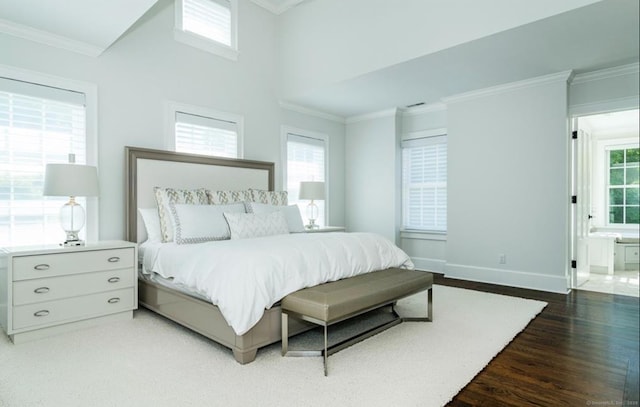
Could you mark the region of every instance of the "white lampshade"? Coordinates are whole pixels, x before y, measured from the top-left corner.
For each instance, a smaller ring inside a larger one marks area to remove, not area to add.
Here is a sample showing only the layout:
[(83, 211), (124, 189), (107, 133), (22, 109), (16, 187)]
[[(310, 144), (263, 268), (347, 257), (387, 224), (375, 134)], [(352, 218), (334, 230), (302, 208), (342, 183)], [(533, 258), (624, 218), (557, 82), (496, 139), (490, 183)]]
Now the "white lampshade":
[(98, 180), (96, 167), (92, 166), (73, 164), (47, 164), (46, 169), (43, 195), (48, 196), (64, 196), (73, 197), (94, 196), (98, 196)]
[(312, 200), (325, 200), (325, 186), (324, 182), (308, 181), (310, 182), (300, 182), (300, 188), (299, 199)]

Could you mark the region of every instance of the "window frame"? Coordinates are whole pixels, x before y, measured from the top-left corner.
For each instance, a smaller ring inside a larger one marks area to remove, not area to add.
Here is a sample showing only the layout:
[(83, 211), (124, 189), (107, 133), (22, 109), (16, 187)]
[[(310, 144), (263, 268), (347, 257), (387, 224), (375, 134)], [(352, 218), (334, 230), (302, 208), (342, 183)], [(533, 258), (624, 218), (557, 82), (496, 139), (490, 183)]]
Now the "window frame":
[(237, 125), (237, 156), (234, 158), (241, 159), (244, 157), (244, 120), (243, 116), (231, 113), (224, 112), (213, 109), (197, 106), (177, 102), (169, 101), (166, 104), (166, 113), (167, 121), (165, 135), (165, 145), (167, 150), (176, 151), (175, 133), (176, 119), (176, 114), (181, 113), (198, 116), (220, 121), (233, 122)]
[[(0, 64), (0, 76), (9, 79), (32, 83), (39, 85), (62, 89), (85, 94), (85, 135), (86, 165), (96, 166), (100, 175), (98, 163), (98, 132), (97, 127), (98, 112), (97, 108), (98, 100), (98, 93), (96, 84), (66, 78), (15, 67)], [(86, 197), (86, 222), (83, 229), (85, 233), (85, 240), (88, 242), (94, 242), (98, 241), (99, 233), (99, 197)], [(61, 228), (61, 241), (64, 237), (64, 232)]]
[[(406, 145), (419, 142), (419, 140), (430, 140), (424, 142), (435, 144), (445, 144), (447, 147), (447, 162), (448, 160), (448, 137), (446, 128), (439, 128), (437, 129), (425, 130), (407, 133), (402, 139), (400, 148), (401, 164), (400, 188), (401, 192), (401, 233), (404, 238), (410, 235), (433, 235), (438, 241), (443, 238), (438, 236), (445, 236), (448, 232), (448, 219), (444, 229), (425, 229), (409, 227), (405, 224), (405, 211), (406, 193), (404, 181), (404, 150), (412, 147)], [(448, 170), (446, 176), (446, 187), (448, 190)], [(444, 142), (438, 142), (437, 139), (442, 139)], [(445, 212), (449, 207), (445, 206)]]
[[(329, 165), (330, 139), (327, 134), (289, 126), (281, 126), (281, 161), (283, 189), (288, 191), (288, 139), (289, 133), (296, 136), (305, 137), (321, 141), (324, 145), (324, 176), (325, 188), (324, 211), (324, 226), (329, 225), (330, 213), (330, 192)], [(306, 219), (306, 214), (301, 208), (301, 213), (303, 220)]]
[(230, 34), (231, 46), (225, 44), (198, 34), (184, 30), (183, 17), (183, 5), (185, 0), (174, 0), (174, 17), (175, 21), (174, 28), (174, 39), (184, 44), (225, 58), (233, 61), (237, 61), (239, 53), (238, 42), (238, 0), (228, 0), (230, 4), (230, 13), (231, 17), (230, 28)]
[(610, 220), (610, 209), (611, 205), (610, 198), (610, 191), (612, 187), (623, 189), (623, 195), (624, 197), (627, 188), (631, 185), (626, 183), (626, 172), (628, 167), (626, 160), (626, 151), (624, 165), (620, 168), (624, 169), (623, 174), (625, 181), (622, 185), (611, 185), (610, 171), (612, 168), (610, 155), (611, 151), (634, 149), (640, 148), (638, 143), (618, 143), (605, 146), (604, 151), (604, 159), (605, 181), (604, 185), (605, 213), (605, 226), (611, 228), (637, 228), (639, 224), (631, 223), (626, 223), (626, 207), (636, 205), (627, 205), (623, 198), (623, 205), (613, 205), (615, 206), (623, 208), (623, 223), (612, 223)]

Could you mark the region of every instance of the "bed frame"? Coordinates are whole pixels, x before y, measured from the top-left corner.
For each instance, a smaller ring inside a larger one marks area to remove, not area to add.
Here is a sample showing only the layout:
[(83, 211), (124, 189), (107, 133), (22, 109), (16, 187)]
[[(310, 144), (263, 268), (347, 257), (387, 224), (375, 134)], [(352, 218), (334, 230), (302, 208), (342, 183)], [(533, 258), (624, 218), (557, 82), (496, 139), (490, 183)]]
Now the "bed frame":
[[(126, 161), (126, 237), (128, 241), (140, 243), (146, 240), (146, 231), (139, 215), (138, 208), (150, 208), (156, 206), (153, 190), (155, 186), (190, 189), (197, 188), (206, 188), (212, 190), (241, 190), (250, 188), (268, 190), (274, 190), (274, 163), (257, 161), (215, 158), (204, 156), (133, 147), (125, 147)], [(262, 318), (253, 328), (243, 335), (237, 335), (227, 323), (218, 308), (210, 303), (144, 279), (139, 279), (139, 301), (140, 305), (207, 337), (231, 349), (236, 360), (242, 364), (253, 361), (259, 348), (281, 340), (281, 309), (278, 303), (267, 311)], [(312, 328), (312, 325), (300, 323), (289, 327), (290, 335)]]

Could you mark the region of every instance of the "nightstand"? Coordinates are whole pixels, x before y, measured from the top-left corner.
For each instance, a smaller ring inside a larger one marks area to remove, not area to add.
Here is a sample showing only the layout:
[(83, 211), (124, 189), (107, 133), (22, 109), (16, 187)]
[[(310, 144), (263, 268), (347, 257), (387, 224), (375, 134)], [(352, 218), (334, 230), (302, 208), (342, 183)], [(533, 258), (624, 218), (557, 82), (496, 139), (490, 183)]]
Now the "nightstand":
[(306, 229), (305, 232), (308, 233), (316, 233), (337, 232), (343, 232), (345, 231), (345, 227), (339, 226), (323, 226), (325, 227), (321, 227), (313, 229)]
[(79, 328), (109, 321), (131, 319), (137, 306), (137, 247), (134, 243), (122, 241), (107, 241), (75, 247), (48, 246), (4, 248), (0, 250), (0, 324), (15, 344)]

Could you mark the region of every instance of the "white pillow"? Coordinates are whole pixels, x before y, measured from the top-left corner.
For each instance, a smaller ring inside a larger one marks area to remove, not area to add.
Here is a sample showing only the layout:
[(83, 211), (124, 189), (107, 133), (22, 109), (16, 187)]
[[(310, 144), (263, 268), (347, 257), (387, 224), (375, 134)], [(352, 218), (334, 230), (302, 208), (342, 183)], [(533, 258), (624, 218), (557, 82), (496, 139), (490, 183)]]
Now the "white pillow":
[(160, 224), (160, 220), (159, 216), (158, 209), (154, 207), (155, 208), (137, 208), (140, 214), (144, 224), (146, 230), (147, 236), (147, 241), (154, 242), (162, 242), (162, 236)]
[(230, 233), (229, 228), (225, 219), (223, 213), (245, 213), (245, 207), (243, 203), (236, 203), (227, 205), (205, 205), (183, 204), (172, 204), (170, 205), (174, 220), (175, 242), (178, 244), (184, 244), (199, 243), (209, 241), (230, 239)]
[(173, 225), (175, 221), (169, 204), (210, 204), (206, 189), (202, 188), (189, 190), (170, 188), (158, 187), (154, 187), (154, 191), (160, 219), (160, 224), (162, 236), (162, 242), (170, 242), (174, 240), (174, 234)]
[(289, 231), (287, 223), (283, 213), (279, 211), (255, 214), (243, 213), (224, 213), (231, 235), (231, 239), (238, 239), (258, 237), (282, 234), (288, 234)]
[(246, 202), (247, 210), (248, 213), (269, 213), (277, 211), (280, 211), (284, 214), (288, 227), (290, 233), (300, 233), (306, 231), (300, 212), (299, 207), (296, 205), (282, 206), (266, 204), (254, 202)]

